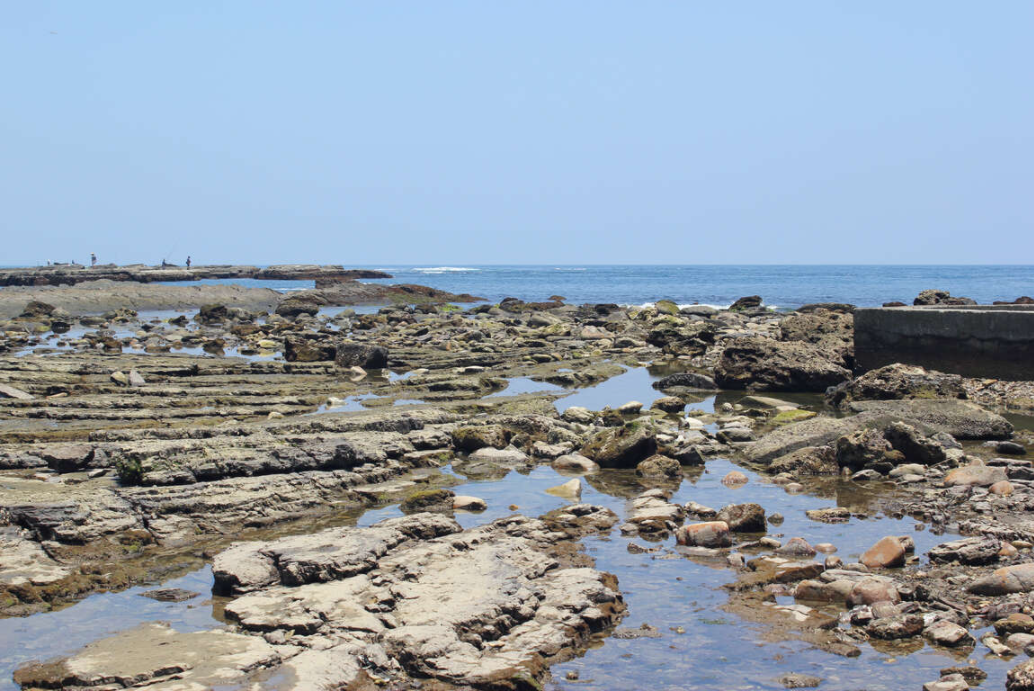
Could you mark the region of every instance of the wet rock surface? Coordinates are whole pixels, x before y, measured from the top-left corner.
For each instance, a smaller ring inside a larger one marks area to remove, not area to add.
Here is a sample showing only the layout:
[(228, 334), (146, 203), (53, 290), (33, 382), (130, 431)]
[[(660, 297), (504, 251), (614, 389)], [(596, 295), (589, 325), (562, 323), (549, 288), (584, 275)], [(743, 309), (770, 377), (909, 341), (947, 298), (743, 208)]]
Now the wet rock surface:
[[(898, 675), (873, 674), (893, 655), (911, 686), (958, 681), (915, 670), (909, 654), (926, 646), (950, 668), (967, 651), (1000, 684), (1030, 644), (1030, 577), (1034, 468), (1023, 423), (997, 414), (1022, 390), (964, 379), (965, 401), (951, 376), (893, 370), (850, 380), (850, 311), (823, 305), (790, 317), (747, 305), (738, 311), (570, 305), (509, 300), (461, 313), (432, 305), (326, 316), (302, 300), (266, 317), (228, 303), (191, 315), (150, 321), (128, 311), (81, 319), (41, 305), (19, 305), (17, 328), (4, 329), (0, 371), (0, 603), (6, 616), (74, 613), (76, 600), (98, 591), (127, 595), (143, 606), (197, 608), (202, 587), (163, 587), (171, 574), (212, 564), (213, 608), (228, 628), (147, 625), (137, 633), (169, 644), (130, 648), (131, 635), (98, 632), (94, 649), (62, 651), (62, 660), (20, 667), (23, 685), (110, 683), (281, 688), (382, 684), (491, 688), (635, 686), (648, 668), (661, 685), (690, 678), (700, 688), (726, 688), (730, 673), (746, 675), (744, 685), (804, 681), (837, 677), (881, 689), (900, 688)], [(665, 669), (672, 649), (714, 662), (735, 646), (790, 639), (814, 646), (787, 656), (794, 665), (712, 673), (713, 664)], [(653, 362), (643, 387), (586, 402), (577, 396), (642, 373)], [(820, 398), (826, 376), (845, 382), (835, 415)], [(652, 620), (633, 619), (609, 638), (626, 605)], [(744, 395), (743, 388), (783, 390), (785, 394)]]
[(545, 675), (548, 663), (569, 656), (591, 636), (615, 625), (625, 609), (614, 578), (586, 566), (586, 559), (565, 546), (580, 533), (609, 528), (617, 518), (604, 509), (582, 504), (540, 519), (510, 517), (465, 532), (452, 520), (433, 514), (419, 514), (363, 528), (337, 529), (265, 543), (241, 543), (215, 557), (216, 587), (241, 595), (226, 606), (226, 616), (242, 633), (219, 631), (181, 634), (156, 624), (97, 642), (80, 653), (60, 661), (23, 667), (14, 676), (25, 687), (92, 687), (102, 681), (127, 686), (155, 686), (173, 680), (199, 685), (255, 682), (284, 665), (294, 674), (321, 674), (325, 684), (342, 687), (375, 680), (398, 682), (410, 677), (481, 688), (522, 688)]

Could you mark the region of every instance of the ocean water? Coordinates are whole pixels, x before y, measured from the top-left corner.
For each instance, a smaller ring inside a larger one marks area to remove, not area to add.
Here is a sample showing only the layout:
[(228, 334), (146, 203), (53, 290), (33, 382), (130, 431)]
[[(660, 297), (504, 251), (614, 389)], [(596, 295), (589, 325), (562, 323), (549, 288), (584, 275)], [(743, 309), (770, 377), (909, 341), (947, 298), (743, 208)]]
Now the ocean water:
[[(459, 266), (366, 265), (360, 267), (342, 262), (346, 267), (381, 269), (393, 275), (392, 279), (367, 282), (416, 283), (457, 293), (472, 293), (494, 303), (511, 296), (530, 301), (545, 300), (554, 295), (562, 296), (570, 303), (612, 303), (638, 305), (668, 298), (680, 304), (700, 303), (724, 307), (745, 295), (761, 295), (768, 306), (789, 309), (816, 302), (844, 302), (862, 306), (877, 306), (890, 301), (910, 303), (921, 290), (935, 288), (950, 291), (952, 295), (970, 297), (981, 303), (1014, 299), (1022, 295), (1034, 295), (1034, 266), (885, 266), (823, 265), (819, 266), (699, 265), (647, 266), (643, 265), (529, 266), (477, 265)], [(312, 281), (246, 281), (242, 283), (288, 291), (312, 288)]]

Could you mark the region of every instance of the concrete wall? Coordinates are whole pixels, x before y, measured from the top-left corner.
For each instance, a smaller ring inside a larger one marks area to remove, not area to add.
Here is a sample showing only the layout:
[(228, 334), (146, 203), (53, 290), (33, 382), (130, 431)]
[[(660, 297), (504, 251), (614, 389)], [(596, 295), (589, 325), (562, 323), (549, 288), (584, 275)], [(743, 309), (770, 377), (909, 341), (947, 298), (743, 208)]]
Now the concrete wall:
[(1034, 380), (1034, 306), (1020, 305), (1003, 306), (911, 307), (859, 309), (854, 312), (855, 353), (858, 370), (865, 371), (896, 362), (919, 365), (931, 369), (968, 376), (1016, 380)]

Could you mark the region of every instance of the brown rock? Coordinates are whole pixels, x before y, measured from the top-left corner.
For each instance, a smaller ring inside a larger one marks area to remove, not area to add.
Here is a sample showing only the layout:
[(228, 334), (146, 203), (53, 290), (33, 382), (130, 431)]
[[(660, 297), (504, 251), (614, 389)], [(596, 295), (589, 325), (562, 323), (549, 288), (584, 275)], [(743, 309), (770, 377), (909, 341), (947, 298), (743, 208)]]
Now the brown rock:
[(1004, 480), (993, 483), (989, 488), (990, 493), (1000, 496), (1010, 496), (1014, 490), (1012, 483), (1007, 480)]
[(708, 547), (729, 547), (732, 543), (729, 525), (723, 521), (712, 521), (687, 525), (679, 528), (676, 532), (677, 543), (681, 545)]
[(947, 486), (989, 486), (1008, 480), (1006, 472), (1003, 468), (978, 465), (970, 465), (954, 469), (947, 474), (944, 481)]
[(743, 473), (739, 471), (730, 471), (722, 480), (722, 484), (729, 486), (741, 486), (749, 482), (749, 478)]
[(1034, 562), (999, 568), (989, 575), (979, 578), (967, 587), (968, 591), (975, 594), (995, 596), (1034, 590)]
[(906, 551), (899, 537), (887, 536), (880, 540), (862, 555), (861, 562), (870, 568), (892, 568), (904, 566)]
[(752, 503), (730, 505), (723, 508), (717, 513), (717, 520), (724, 521), (733, 532), (765, 532), (766, 526), (765, 510), (758, 504)]
[(877, 602), (887, 601), (896, 603), (901, 601), (899, 593), (891, 582), (874, 578), (865, 578), (855, 584), (847, 598), (847, 605), (851, 607), (862, 605), (871, 605)]

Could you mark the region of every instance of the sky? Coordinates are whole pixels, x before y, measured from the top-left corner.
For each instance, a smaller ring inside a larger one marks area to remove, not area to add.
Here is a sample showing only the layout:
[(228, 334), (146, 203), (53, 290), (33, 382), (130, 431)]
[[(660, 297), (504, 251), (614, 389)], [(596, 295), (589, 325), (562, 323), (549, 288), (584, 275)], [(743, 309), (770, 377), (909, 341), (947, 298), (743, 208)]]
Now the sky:
[(829, 263), (1034, 264), (1034, 2), (739, 2), (466, 2), (187, 0), (174, 2), (35, 0), (0, 7), (0, 265), (87, 260), (94, 251), (102, 262), (243, 263), (322, 262), (352, 265)]

